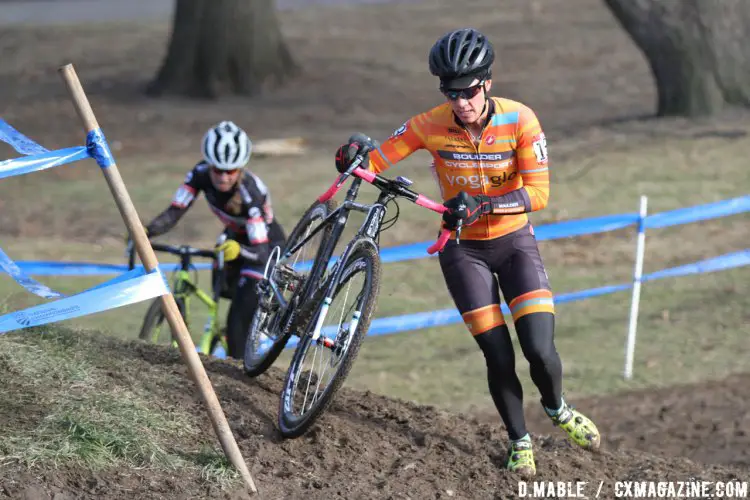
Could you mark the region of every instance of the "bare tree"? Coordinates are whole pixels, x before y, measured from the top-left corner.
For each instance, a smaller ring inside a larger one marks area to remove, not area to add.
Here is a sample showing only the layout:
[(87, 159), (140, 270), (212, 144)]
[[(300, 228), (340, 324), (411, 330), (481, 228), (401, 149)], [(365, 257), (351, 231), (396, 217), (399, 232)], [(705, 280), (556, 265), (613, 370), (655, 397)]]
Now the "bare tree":
[(750, 56), (747, 49), (747, 35), (750, 31), (750, 0), (603, 0), (648, 60), (658, 88), (658, 115), (680, 115), (687, 116), (710, 115), (729, 105), (749, 106), (750, 102)]
[(281, 82), (298, 71), (282, 36), (273, 0), (176, 0), (171, 37), (166, 56), (158, 73), (146, 90), (149, 95), (159, 95), (167, 93), (207, 98), (214, 98), (224, 93), (252, 95), (258, 92), (268, 79)]

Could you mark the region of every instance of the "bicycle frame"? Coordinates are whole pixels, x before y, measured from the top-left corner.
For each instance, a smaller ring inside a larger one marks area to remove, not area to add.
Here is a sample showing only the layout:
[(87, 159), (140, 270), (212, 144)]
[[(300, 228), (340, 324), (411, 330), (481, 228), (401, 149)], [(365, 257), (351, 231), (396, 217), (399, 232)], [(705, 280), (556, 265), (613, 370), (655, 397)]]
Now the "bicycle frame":
[(175, 298), (182, 298), (185, 304), (185, 308), (184, 312), (186, 325), (190, 323), (190, 302), (193, 295), (208, 308), (209, 320), (200, 339), (198, 347), (201, 352), (208, 353), (210, 349), (213, 337), (218, 334), (219, 330), (218, 309), (218, 298), (213, 298), (193, 283), (187, 270), (179, 270), (175, 279), (174, 292)]
[[(218, 312), (219, 306), (219, 287), (215, 283), (213, 296), (200, 289), (192, 279), (190, 275), (191, 261), (192, 256), (210, 257), (218, 259), (219, 269), (223, 269), (223, 254), (215, 255), (211, 252), (204, 250), (200, 250), (185, 246), (179, 247), (154, 243), (151, 247), (157, 251), (162, 251), (180, 256), (180, 268), (175, 271), (172, 289), (176, 299), (181, 299), (184, 303), (184, 319), (186, 324), (190, 325), (190, 303), (193, 295), (208, 308), (209, 319), (202, 333), (198, 346), (200, 352), (209, 353), (213, 339), (217, 336), (225, 349), (227, 349), (226, 341), (220, 336)], [(134, 266), (134, 255), (131, 253), (130, 268)], [(171, 344), (176, 345), (174, 339)]]
[[(305, 304), (310, 303), (311, 296), (321, 290), (323, 285), (327, 283), (326, 296), (328, 304), (334, 287), (339, 278), (339, 264), (347, 259), (356, 243), (367, 241), (377, 248), (374, 239), (379, 232), (381, 223), (386, 213), (385, 205), (393, 195), (382, 192), (374, 204), (363, 204), (355, 202), (362, 179), (355, 179), (347, 194), (344, 203), (330, 214), (309, 234), (300, 241), (285, 251), (280, 261), (287, 259), (327, 226), (333, 226), (330, 237), (323, 242), (323, 246), (313, 262), (309, 278), (299, 297), (299, 303)], [(347, 245), (332, 269), (332, 273), (326, 281), (318, 286), (313, 286), (323, 274), (322, 266), (327, 266), (348, 222), (349, 215), (352, 210), (367, 213), (365, 220), (356, 234)], [(301, 314), (296, 307), (289, 309), (289, 303), (283, 296), (277, 285), (272, 278), (267, 278), (269, 283), (280, 305), (285, 311), (279, 323), (285, 326), (281, 329), (285, 332), (292, 326), (295, 317)], [(327, 303), (324, 313), (320, 315), (318, 322), (321, 326), (327, 310)]]
[[(315, 326), (312, 332), (312, 340), (317, 341), (321, 334), (322, 327), (327, 315), (335, 289), (340, 279), (344, 269), (343, 265), (358, 245), (365, 244), (371, 245), (377, 250), (378, 246), (375, 240), (380, 231), (381, 225), (387, 211), (386, 204), (396, 196), (382, 191), (374, 204), (362, 204), (354, 201), (358, 194), (362, 179), (357, 177), (353, 182), (341, 207), (337, 208), (330, 216), (336, 216), (331, 236), (326, 242), (319, 260), (319, 266), (329, 262), (345, 228), (349, 216), (352, 210), (367, 214), (364, 221), (353, 238), (349, 241), (335, 263), (326, 282), (321, 284), (326, 286), (324, 298)], [(349, 325), (350, 335), (356, 330), (357, 321), (353, 320)]]
[[(357, 245), (370, 244), (377, 250), (378, 246), (375, 240), (380, 231), (381, 225), (387, 211), (386, 204), (391, 200), (399, 196), (439, 213), (446, 211), (444, 207), (407, 188), (410, 182), (399, 178), (394, 182), (357, 167), (360, 162), (355, 162), (349, 170), (355, 177), (342, 205), (329, 214), (314, 230), (300, 241), (285, 251), (281, 260), (286, 260), (313, 237), (327, 226), (333, 226), (330, 237), (324, 241), (312, 265), (309, 277), (300, 297), (303, 311), (309, 303), (315, 304), (317, 301), (310, 300), (314, 294), (319, 293), (325, 287), (325, 294), (312, 335), (314, 342), (318, 340), (331, 302), (333, 293), (340, 279), (344, 267), (339, 265), (347, 260)], [(317, 281), (323, 274), (323, 266), (327, 267), (346, 226), (351, 211), (367, 213), (364, 221), (355, 235), (346, 246), (331, 270), (328, 279), (316, 286)], [(284, 335), (292, 325), (295, 317), (300, 314), (295, 306), (291, 308), (272, 279), (267, 279), (279, 303), (285, 310), (281, 320)], [(359, 193), (359, 189), (363, 179), (381, 189), (376, 203), (364, 204), (355, 201)], [(318, 199), (322, 202), (333, 196), (349, 174), (343, 174), (326, 193)], [(437, 243), (427, 250), (431, 254), (443, 247), (450, 236), (450, 231), (443, 230)], [(349, 329), (356, 329), (356, 321), (352, 321)]]

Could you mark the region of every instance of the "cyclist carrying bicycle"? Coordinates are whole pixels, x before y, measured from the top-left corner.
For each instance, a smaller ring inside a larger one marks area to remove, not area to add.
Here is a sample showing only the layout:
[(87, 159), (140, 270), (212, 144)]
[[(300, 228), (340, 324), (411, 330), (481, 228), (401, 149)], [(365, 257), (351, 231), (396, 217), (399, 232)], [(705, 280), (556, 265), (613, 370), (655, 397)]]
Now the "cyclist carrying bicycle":
[[(483, 34), (473, 29), (460, 29), (444, 34), (432, 47), (429, 54), (429, 69), (438, 79), (446, 102), (408, 120), (380, 147), (365, 134), (355, 134), (336, 151), (336, 169), (344, 173), (358, 154), (363, 154), (368, 169), (378, 174), (420, 149), (426, 149), (433, 157), (432, 170), (438, 181), (447, 211), (443, 215), (443, 227), (452, 231), (451, 238), (438, 258), (448, 289), (467, 326), (483, 353), (486, 361), (489, 391), (509, 435), (507, 469), (528, 477), (536, 473), (531, 440), (525, 424), (522, 387), (516, 372), (514, 351), (509, 331), (500, 308), (500, 289), (509, 307), (522, 351), (530, 366), (531, 377), (540, 392), (543, 408), (554, 424), (561, 427), (577, 445), (587, 449), (598, 449), (600, 440), (599, 432), (592, 421), (566, 403), (562, 393), (562, 364), (554, 342), (555, 313), (553, 295), (527, 214), (545, 208), (549, 197), (549, 178), (546, 139), (534, 111), (522, 103), (508, 99), (488, 96), (492, 83), (493, 46)], [(454, 238), (461, 223), (460, 243)]]
[(149, 238), (161, 235), (172, 229), (193, 204), (200, 193), (204, 193), (210, 209), (225, 226), (217, 250), (224, 252), (225, 265), (221, 296), (232, 300), (227, 317), (227, 333), (228, 355), (236, 359), (242, 359), (247, 332), (258, 302), (256, 286), (258, 279), (262, 278), (265, 266), (271, 251), (277, 245), (283, 248), (285, 237), (283, 229), (274, 217), (269, 190), (259, 177), (244, 168), (251, 158), (252, 144), (245, 131), (230, 121), (223, 121), (207, 130), (202, 141), (203, 159), (191, 169), (174, 195), (170, 206), (152, 220), (145, 228)]

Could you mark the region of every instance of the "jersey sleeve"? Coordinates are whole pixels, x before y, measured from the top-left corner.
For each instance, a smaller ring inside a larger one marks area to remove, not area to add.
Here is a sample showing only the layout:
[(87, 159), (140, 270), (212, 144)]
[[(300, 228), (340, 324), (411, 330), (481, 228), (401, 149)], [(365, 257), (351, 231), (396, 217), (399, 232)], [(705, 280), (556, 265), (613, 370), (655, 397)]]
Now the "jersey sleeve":
[(188, 210), (193, 203), (200, 192), (200, 182), (201, 166), (195, 166), (186, 176), (182, 184), (178, 188), (174, 194), (171, 202), (171, 206), (181, 209)]
[(262, 206), (263, 216), (265, 220), (266, 224), (271, 224), (274, 219), (273, 206), (272, 201), (271, 194), (268, 188), (264, 182), (259, 178), (255, 175), (255, 180), (259, 191), (263, 197)]
[(200, 167), (196, 165), (186, 176), (183, 182), (178, 188), (174, 194), (169, 207), (153, 219), (146, 228), (150, 237), (161, 235), (171, 230), (192, 205), (200, 191), (200, 181), (198, 177), (200, 173)]
[(523, 187), (501, 196), (492, 197), (493, 209), (492, 214), (512, 214), (532, 212), (545, 208), (548, 202), (550, 185), (549, 180), (548, 159), (545, 135), (535, 114), (530, 108), (523, 106), (520, 111), (516, 137), (517, 146), (516, 151), (518, 172), (523, 182)]
[(396, 163), (402, 160), (418, 150), (424, 148), (423, 136), (418, 127), (419, 117), (414, 117), (406, 122), (400, 127), (376, 150), (370, 153), (369, 171), (370, 170), (376, 173), (380, 173), (386, 170)]
[(249, 208), (248, 217), (246, 224), (246, 229), (249, 245), (241, 245), (241, 253), (244, 258), (249, 261), (256, 264), (264, 264), (270, 255), (270, 248), (269, 229), (261, 209), (257, 205)]

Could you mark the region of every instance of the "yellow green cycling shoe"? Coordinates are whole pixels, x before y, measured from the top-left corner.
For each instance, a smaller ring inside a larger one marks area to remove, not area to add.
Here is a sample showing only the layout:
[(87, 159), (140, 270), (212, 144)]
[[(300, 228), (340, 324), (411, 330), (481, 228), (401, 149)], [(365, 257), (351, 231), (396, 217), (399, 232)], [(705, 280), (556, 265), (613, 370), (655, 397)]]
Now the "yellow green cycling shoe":
[(512, 441), (508, 451), (508, 458), (506, 468), (510, 471), (518, 474), (523, 477), (531, 477), (536, 474), (536, 470), (532, 447), (531, 439), (522, 439), (517, 441)]
[(585, 449), (592, 450), (597, 450), (600, 445), (600, 434), (594, 423), (588, 418), (580, 412), (563, 402), (562, 408), (557, 411), (551, 411), (546, 408), (544, 408), (554, 425), (561, 427), (566, 432), (573, 442)]

